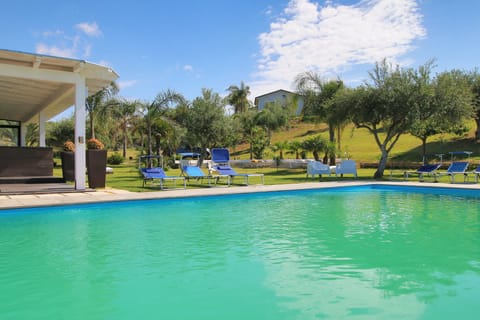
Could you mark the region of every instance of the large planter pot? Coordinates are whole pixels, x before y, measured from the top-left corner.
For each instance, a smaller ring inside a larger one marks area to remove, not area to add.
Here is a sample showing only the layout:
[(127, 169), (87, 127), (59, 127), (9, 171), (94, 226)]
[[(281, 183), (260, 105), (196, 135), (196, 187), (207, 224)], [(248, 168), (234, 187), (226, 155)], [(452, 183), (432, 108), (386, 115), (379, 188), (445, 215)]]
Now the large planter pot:
[(88, 177), (88, 183), (90, 188), (105, 188), (106, 174), (107, 154), (107, 150), (87, 150), (86, 155), (86, 161)]
[(61, 152), (62, 170), (62, 175), (64, 180), (67, 181), (74, 181), (75, 179), (75, 171), (74, 152), (69, 152), (63, 151), (65, 152)]

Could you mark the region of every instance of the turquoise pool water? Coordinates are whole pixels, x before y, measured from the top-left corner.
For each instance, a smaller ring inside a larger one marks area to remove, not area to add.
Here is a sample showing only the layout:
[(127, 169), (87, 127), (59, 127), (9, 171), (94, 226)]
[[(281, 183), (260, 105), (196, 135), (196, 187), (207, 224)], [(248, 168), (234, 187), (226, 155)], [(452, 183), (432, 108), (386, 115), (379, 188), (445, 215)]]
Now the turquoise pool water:
[(362, 187), (292, 192), (75, 206), (0, 211), (0, 319), (340, 319), (469, 319), (480, 313), (480, 201), (475, 192), (384, 187)]

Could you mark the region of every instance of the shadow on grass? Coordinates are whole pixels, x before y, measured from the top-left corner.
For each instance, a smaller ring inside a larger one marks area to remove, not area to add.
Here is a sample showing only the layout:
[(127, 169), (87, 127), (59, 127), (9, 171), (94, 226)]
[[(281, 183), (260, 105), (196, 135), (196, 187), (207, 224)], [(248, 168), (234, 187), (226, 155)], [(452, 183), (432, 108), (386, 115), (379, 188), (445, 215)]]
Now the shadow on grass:
[(328, 128), (320, 128), (322, 129), (313, 130), (309, 130), (303, 133), (296, 136), (297, 137), (304, 137), (313, 135), (325, 132), (329, 131), (328, 130)]
[[(480, 156), (480, 144), (471, 138), (465, 138), (461, 139), (452, 140), (447, 142), (443, 141), (436, 141), (427, 143), (426, 150), (428, 156), (429, 154), (429, 160), (435, 158), (435, 154), (443, 154), (443, 160), (450, 161), (450, 157), (449, 152), (462, 151), (468, 151), (473, 152), (472, 156), (476, 157)], [(421, 144), (417, 147), (410, 149), (391, 158), (392, 160), (403, 161), (415, 161), (417, 162), (422, 161), (422, 155), (423, 153)], [(440, 159), (435, 159), (436, 161)]]

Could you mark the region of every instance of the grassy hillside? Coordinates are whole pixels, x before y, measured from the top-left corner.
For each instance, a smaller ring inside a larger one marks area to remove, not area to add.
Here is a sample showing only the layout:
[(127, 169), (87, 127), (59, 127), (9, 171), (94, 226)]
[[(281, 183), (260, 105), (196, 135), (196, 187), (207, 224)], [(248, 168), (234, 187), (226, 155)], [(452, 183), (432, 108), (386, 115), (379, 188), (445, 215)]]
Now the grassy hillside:
[[(340, 156), (343, 157), (347, 154), (352, 158), (361, 162), (377, 162), (380, 156), (380, 153), (373, 136), (365, 129), (355, 129), (352, 124), (342, 131)], [(473, 120), (469, 125), (470, 131), (464, 136), (460, 137), (452, 135), (437, 135), (429, 139), (427, 145), (427, 154), (436, 154), (441, 153), (445, 154), (444, 160), (450, 160), (447, 152), (458, 151), (473, 151), (472, 158), (476, 159), (480, 159), (480, 144), (476, 142), (474, 138), (475, 126)], [(315, 135), (320, 134), (327, 138), (328, 134), (326, 126), (322, 124), (306, 123), (298, 122), (291, 125), (289, 129), (276, 132), (272, 135), (272, 144), (279, 141), (290, 141), (295, 140), (302, 141)], [(403, 135), (396, 144), (390, 155), (390, 159), (394, 161), (409, 161), (418, 162), (422, 160), (422, 149), (420, 140), (410, 135)], [(235, 156), (241, 159), (248, 159), (248, 144), (242, 144), (236, 148)], [(271, 149), (267, 149), (264, 158), (271, 159), (274, 155)], [(294, 158), (295, 155), (283, 153), (285, 158)], [(312, 158), (311, 153), (306, 156)]]

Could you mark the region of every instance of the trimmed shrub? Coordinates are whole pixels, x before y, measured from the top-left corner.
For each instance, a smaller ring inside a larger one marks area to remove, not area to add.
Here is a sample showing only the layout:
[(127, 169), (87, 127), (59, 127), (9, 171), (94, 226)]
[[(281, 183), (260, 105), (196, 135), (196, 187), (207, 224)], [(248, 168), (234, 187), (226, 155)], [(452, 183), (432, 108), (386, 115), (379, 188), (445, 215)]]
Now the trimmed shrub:
[(111, 165), (118, 165), (123, 163), (124, 159), (120, 154), (116, 153), (115, 153), (111, 155), (107, 158), (107, 163)]

